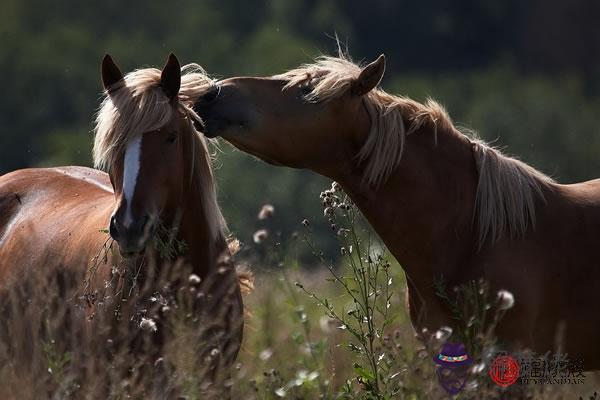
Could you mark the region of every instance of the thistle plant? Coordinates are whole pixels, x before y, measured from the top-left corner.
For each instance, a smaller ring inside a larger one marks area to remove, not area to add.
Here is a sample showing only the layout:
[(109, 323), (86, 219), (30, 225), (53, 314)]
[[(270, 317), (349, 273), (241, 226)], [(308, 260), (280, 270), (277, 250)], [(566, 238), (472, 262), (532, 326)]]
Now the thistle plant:
[[(343, 194), (339, 185), (334, 182), (331, 187), (320, 194), (324, 215), (338, 238), (343, 267), (340, 271), (331, 262), (327, 262), (322, 254), (310, 240), (309, 235), (305, 235), (305, 240), (321, 263), (327, 267), (331, 276), (329, 280), (340, 287), (350, 300), (350, 304), (341, 308), (335, 307), (327, 298), (312, 291), (299, 282), (295, 284), (325, 309), (326, 315), (337, 322), (339, 329), (348, 332), (351, 340), (343, 345), (357, 358), (353, 365), (356, 380), (362, 389), (366, 398), (386, 398), (395, 394), (398, 390), (397, 374), (391, 373), (392, 361), (381, 343), (394, 319), (390, 312), (393, 294), (392, 289), (393, 277), (390, 271), (390, 263), (382, 245), (376, 245), (368, 233), (365, 237), (360, 230), (359, 213), (348, 197)], [(352, 380), (344, 384), (344, 395), (349, 398), (355, 398)], [(310, 224), (303, 222), (306, 227)]]

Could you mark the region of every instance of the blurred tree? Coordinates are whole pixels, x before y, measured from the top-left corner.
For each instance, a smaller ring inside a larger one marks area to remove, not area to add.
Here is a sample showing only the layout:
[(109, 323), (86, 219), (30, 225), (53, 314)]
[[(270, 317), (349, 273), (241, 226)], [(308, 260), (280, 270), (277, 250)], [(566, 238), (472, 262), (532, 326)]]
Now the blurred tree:
[[(175, 3), (107, 0), (93, 3), (67, 0), (3, 0), (0, 15), (0, 74), (3, 78), (3, 94), (0, 98), (0, 173), (35, 165), (89, 164), (93, 122), (100, 95), (99, 62), (104, 52), (111, 52), (124, 70), (163, 63), (169, 51), (175, 51), (183, 62), (198, 62), (217, 77), (247, 74), (268, 75), (308, 61), (320, 53), (336, 52), (335, 34), (348, 45), (355, 60), (369, 60), (384, 52), (388, 57), (385, 88), (423, 100), (429, 94), (446, 104), (454, 119), (478, 130), (483, 137), (509, 147), (508, 151), (566, 181), (596, 177), (600, 170), (600, 132), (596, 122), (600, 104), (600, 29), (600, 3), (596, 0), (559, 1), (429, 0), (414, 2), (403, 0), (375, 0), (368, 3), (355, 0), (259, 0), (248, 2), (229, 0), (185, 0)], [(310, 173), (268, 166), (225, 145), (218, 157), (221, 202), (232, 231), (248, 243), (259, 224), (255, 215), (265, 201), (276, 205), (276, 215), (268, 228), (285, 236), (299, 228), (300, 219), (320, 214), (318, 194), (328, 182)], [(325, 247), (333, 247), (326, 230), (330, 229), (322, 218), (313, 218), (313, 228)]]

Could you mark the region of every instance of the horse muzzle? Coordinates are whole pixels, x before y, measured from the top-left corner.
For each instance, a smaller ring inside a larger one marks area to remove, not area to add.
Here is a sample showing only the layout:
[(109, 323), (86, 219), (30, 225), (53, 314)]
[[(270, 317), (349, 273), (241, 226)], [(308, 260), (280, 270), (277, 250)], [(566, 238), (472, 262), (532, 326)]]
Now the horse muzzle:
[(109, 231), (110, 235), (118, 244), (121, 255), (126, 258), (132, 257), (140, 254), (144, 252), (147, 244), (153, 232), (153, 224), (149, 216), (146, 216), (138, 219), (127, 225), (122, 224), (115, 216), (111, 217)]

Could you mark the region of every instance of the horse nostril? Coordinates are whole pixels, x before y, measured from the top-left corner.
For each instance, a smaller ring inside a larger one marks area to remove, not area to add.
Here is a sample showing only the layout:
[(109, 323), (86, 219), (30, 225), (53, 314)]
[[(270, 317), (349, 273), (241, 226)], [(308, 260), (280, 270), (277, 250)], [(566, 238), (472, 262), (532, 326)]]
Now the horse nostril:
[(117, 222), (115, 216), (112, 216), (110, 220), (109, 229), (109, 233), (112, 238), (116, 240), (118, 237), (118, 231)]
[(142, 233), (145, 230), (150, 220), (150, 217), (148, 216), (144, 216), (142, 220), (142, 222), (140, 226)]

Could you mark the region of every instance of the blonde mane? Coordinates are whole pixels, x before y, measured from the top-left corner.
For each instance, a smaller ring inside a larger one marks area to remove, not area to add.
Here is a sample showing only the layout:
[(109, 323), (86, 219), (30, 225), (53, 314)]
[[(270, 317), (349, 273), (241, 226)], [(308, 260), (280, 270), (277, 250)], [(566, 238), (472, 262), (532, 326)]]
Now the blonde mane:
[(216, 190), (212, 173), (210, 157), (204, 137), (194, 129), (192, 121), (201, 121), (192, 108), (194, 101), (215, 83), (201, 67), (195, 64), (190, 64), (182, 67), (181, 85), (177, 100), (173, 103), (165, 94), (160, 86), (161, 70), (154, 68), (139, 69), (125, 75), (124, 80), (111, 89), (111, 94), (105, 92), (96, 118), (93, 157), (95, 167), (99, 169), (110, 170), (124, 151), (125, 146), (136, 134), (158, 130), (170, 122), (177, 111), (187, 116), (189, 131), (194, 141), (193, 152), (193, 162), (194, 176), (202, 196), (202, 204), (213, 238), (223, 234), (225, 224), (216, 199)]
[[(363, 181), (368, 185), (376, 188), (386, 181), (398, 165), (402, 157), (407, 136), (424, 128), (432, 130), (437, 141), (438, 132), (449, 131), (468, 137), (472, 144), (478, 178), (473, 219), (476, 226), (479, 249), (486, 243), (494, 243), (506, 234), (515, 238), (523, 235), (529, 227), (535, 227), (535, 198), (543, 199), (543, 189), (555, 182), (549, 177), (520, 161), (506, 155), (475, 137), (460, 132), (454, 125), (444, 108), (438, 103), (431, 99), (422, 104), (406, 97), (391, 95), (377, 87), (364, 96), (364, 104), (371, 118), (371, 127), (366, 141), (356, 156), (358, 163), (364, 165)], [(341, 52), (339, 57), (321, 56), (314, 63), (301, 66), (275, 77), (288, 80), (285, 88), (302, 84), (309, 84), (312, 90), (306, 96), (307, 100), (313, 102), (327, 101), (344, 95), (363, 69)]]

